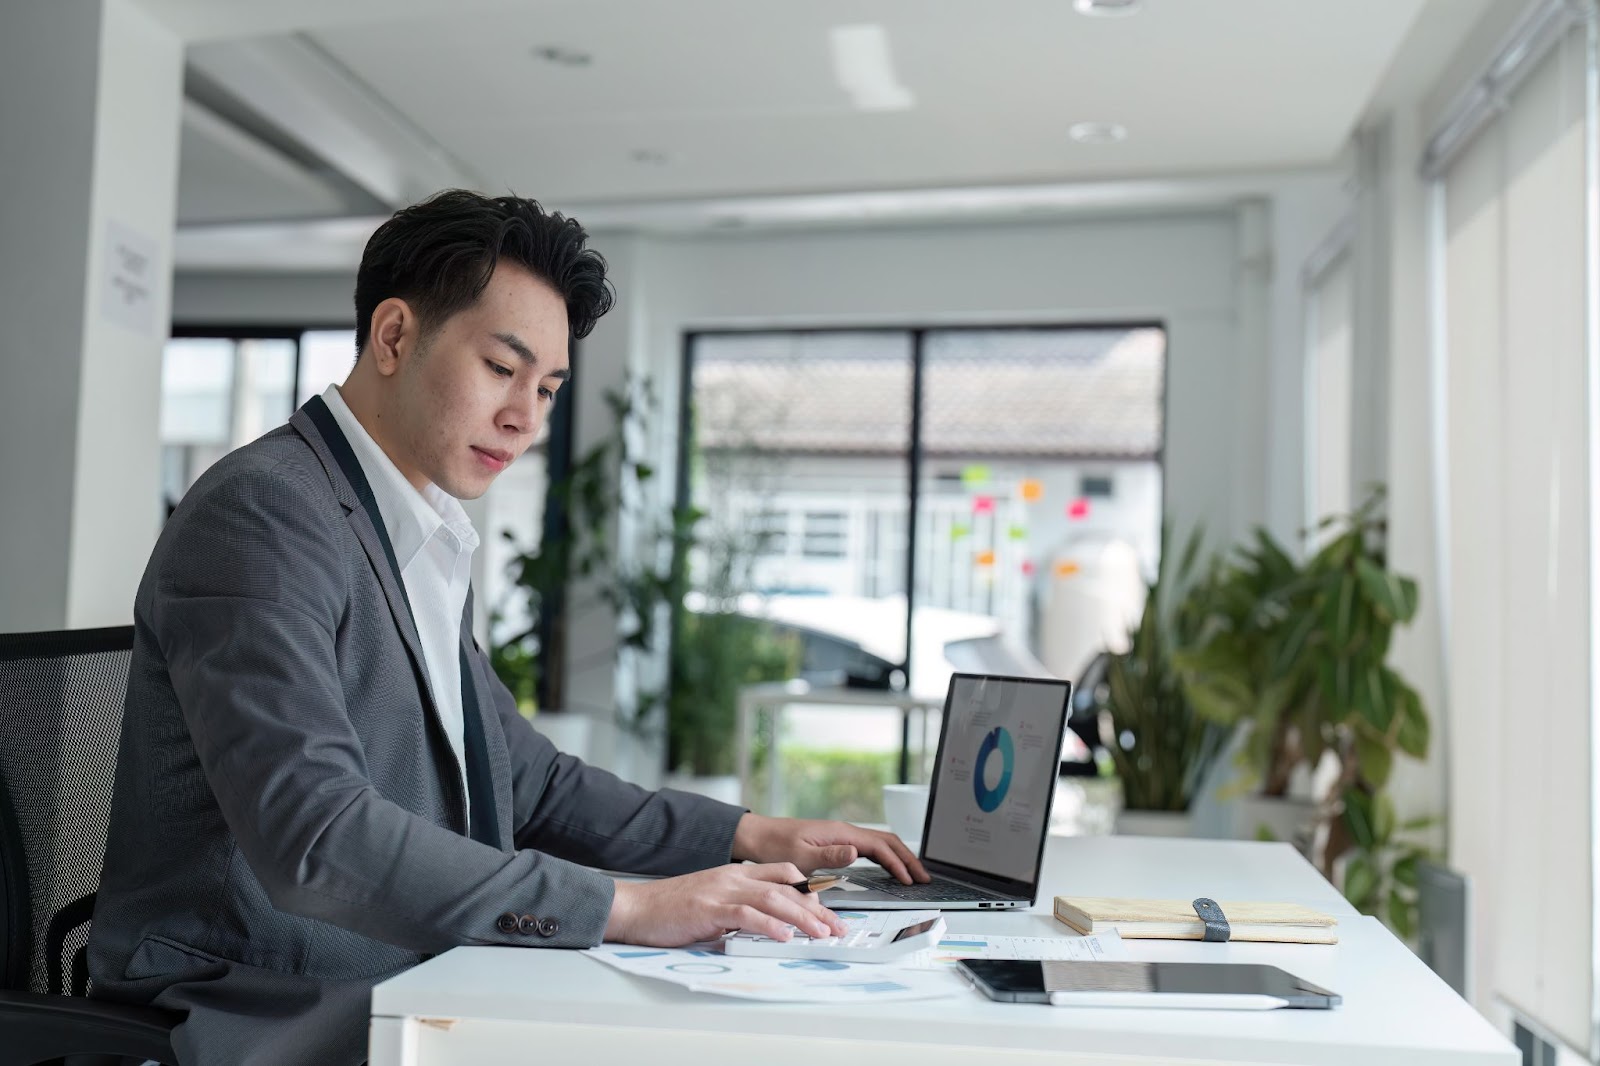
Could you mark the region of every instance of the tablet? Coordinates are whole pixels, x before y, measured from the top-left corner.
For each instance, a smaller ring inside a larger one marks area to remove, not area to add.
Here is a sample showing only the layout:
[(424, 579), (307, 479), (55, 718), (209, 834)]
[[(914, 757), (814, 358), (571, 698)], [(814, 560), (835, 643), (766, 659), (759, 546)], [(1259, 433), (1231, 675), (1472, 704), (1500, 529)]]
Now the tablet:
[(1248, 964), (968, 959), (957, 962), (957, 971), (990, 999), (1008, 1002), (1039, 1002), (1060, 1006), (1213, 1009), (1331, 1008), (1340, 1005), (1341, 997), (1273, 966)]

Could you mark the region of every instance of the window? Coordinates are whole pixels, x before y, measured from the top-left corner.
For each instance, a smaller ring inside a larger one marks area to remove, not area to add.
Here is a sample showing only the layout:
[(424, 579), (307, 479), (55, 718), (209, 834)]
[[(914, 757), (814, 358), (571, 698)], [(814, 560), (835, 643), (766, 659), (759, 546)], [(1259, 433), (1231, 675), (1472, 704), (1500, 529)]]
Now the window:
[[(837, 659), (814, 646), (827, 641), (850, 647), (882, 677), (898, 672), (917, 695), (942, 694), (956, 665), (987, 649), (1018, 651), (1034, 670), (1074, 677), (1112, 632), (1120, 635), (1142, 607), (1143, 580), (1157, 565), (1161, 520), (1165, 333), (1157, 325), (1105, 327), (713, 332), (686, 338), (684, 500), (709, 516), (690, 566), (690, 584), (718, 603), (732, 600), (805, 636), (803, 660), (823, 683), (838, 683)], [(926, 768), (910, 766), (898, 714), (793, 708), (785, 715), (784, 757), (786, 813), (806, 815), (848, 810), (878, 821), (878, 784), (897, 777), (922, 778)], [(823, 787), (796, 768), (833, 766), (834, 784)], [(752, 545), (714, 532), (737, 515)], [(726, 591), (705, 588), (743, 576), (743, 585)], [(996, 672), (1015, 672), (1017, 657), (1011, 654)]]
[(802, 551), (805, 556), (813, 558), (844, 558), (846, 554), (847, 534), (846, 529), (847, 515), (840, 512), (812, 512), (805, 513)]

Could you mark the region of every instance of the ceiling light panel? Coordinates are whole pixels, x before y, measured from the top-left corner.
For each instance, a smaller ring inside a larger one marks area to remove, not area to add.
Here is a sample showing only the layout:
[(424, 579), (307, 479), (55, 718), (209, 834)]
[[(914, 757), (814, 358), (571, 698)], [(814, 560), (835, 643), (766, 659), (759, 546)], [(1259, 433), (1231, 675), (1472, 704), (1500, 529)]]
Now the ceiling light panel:
[(838, 83), (849, 94), (858, 109), (866, 111), (895, 111), (911, 109), (915, 102), (912, 93), (899, 83), (894, 71), (887, 34), (880, 24), (852, 24), (832, 27), (831, 42), (835, 73)]

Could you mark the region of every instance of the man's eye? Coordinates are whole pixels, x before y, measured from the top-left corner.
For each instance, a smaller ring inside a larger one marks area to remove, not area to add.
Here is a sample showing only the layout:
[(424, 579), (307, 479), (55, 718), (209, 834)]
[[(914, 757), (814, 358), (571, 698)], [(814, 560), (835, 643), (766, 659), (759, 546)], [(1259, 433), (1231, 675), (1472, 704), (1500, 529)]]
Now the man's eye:
[(547, 401), (553, 401), (556, 391), (547, 387), (541, 386), (538, 391), (541, 398)]
[(501, 364), (491, 361), (486, 361), (495, 373), (503, 377), (511, 377), (515, 374), (511, 369)]

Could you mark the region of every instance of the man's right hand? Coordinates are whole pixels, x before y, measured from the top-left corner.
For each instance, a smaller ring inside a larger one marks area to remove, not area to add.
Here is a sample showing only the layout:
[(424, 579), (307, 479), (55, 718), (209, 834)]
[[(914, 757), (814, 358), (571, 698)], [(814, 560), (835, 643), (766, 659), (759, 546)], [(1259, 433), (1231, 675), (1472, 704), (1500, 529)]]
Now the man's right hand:
[(791, 863), (731, 864), (686, 875), (645, 882), (618, 881), (605, 940), (657, 947), (675, 947), (716, 938), (731, 930), (751, 931), (785, 942), (791, 935), (790, 925), (813, 937), (843, 935), (847, 928), (812, 894), (799, 892), (792, 886), (806, 877)]

